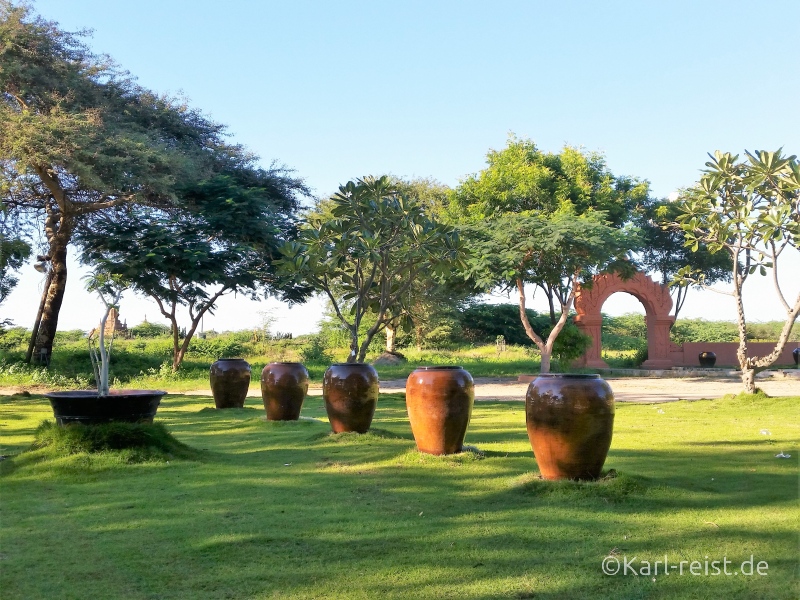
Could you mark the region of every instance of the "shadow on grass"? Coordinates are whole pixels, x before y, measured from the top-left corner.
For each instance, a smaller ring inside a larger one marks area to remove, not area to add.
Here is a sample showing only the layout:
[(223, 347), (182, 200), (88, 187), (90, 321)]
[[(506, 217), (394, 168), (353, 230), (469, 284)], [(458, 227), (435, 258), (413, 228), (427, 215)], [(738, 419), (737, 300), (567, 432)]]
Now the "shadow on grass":
[[(631, 598), (778, 597), (792, 585), (797, 543), (790, 516), (796, 493), (795, 465), (729, 442), (638, 449), (613, 447), (607, 463), (618, 471), (596, 482), (551, 482), (538, 479), (518, 407), (499, 404), (472, 424), (467, 443), (511, 448), (438, 457), (419, 453), (414, 447), (401, 394), (381, 395), (373, 430), (366, 434), (330, 434), (321, 401), (308, 401), (302, 412), (308, 421), (283, 424), (263, 421), (252, 409), (194, 410), (192, 400), (168, 402), (159, 416), (179, 440), (196, 448), (208, 448), (213, 460), (147, 468), (117, 467), (102, 477), (83, 481), (65, 473), (43, 480), (5, 478), (4, 507), (15, 519), (4, 524), (5, 546), (16, 550), (4, 564), (8, 598), (59, 596), (47, 590), (81, 589), (86, 597), (153, 597), (156, 589), (161, 597), (223, 597), (542, 598)], [(657, 560), (667, 551), (673, 559), (700, 559), (711, 551), (734, 556), (759, 552), (771, 565), (769, 578), (607, 577), (600, 570), (601, 560), (610, 553)]]

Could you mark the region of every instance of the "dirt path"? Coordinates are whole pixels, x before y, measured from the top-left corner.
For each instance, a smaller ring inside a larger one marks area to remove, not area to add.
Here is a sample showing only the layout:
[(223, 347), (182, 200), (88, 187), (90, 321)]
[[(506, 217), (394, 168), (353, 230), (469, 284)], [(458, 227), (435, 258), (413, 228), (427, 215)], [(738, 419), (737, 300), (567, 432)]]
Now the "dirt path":
[[(739, 394), (742, 390), (741, 380), (735, 378), (721, 378), (699, 377), (694, 378), (644, 377), (607, 378), (618, 402), (645, 403), (658, 403), (709, 398), (717, 398), (727, 394)], [(519, 382), (514, 378), (475, 378), (475, 401), (524, 401), (528, 384)], [(771, 396), (800, 396), (800, 376), (795, 376), (792, 372), (791, 376), (766, 378), (757, 381), (757, 385)], [(380, 387), (382, 392), (388, 393), (405, 391), (406, 380), (381, 381)], [(260, 390), (256, 381), (247, 394), (251, 397), (260, 397)], [(210, 395), (210, 389), (200, 389), (184, 393), (188, 395)], [(320, 386), (309, 389), (310, 396), (320, 396), (322, 392)], [(13, 388), (2, 388), (0, 395), (11, 394), (21, 390)]]
[[(696, 400), (706, 398), (717, 398), (727, 394), (739, 394), (742, 390), (741, 380), (734, 378), (711, 378), (707, 377), (687, 378), (655, 378), (635, 377), (615, 378), (606, 378), (615, 394), (615, 399), (620, 402), (643, 403), (654, 403), (673, 402), (679, 400)], [(519, 383), (516, 378), (475, 378), (475, 401), (524, 401), (528, 383)], [(758, 386), (771, 396), (800, 396), (800, 377), (759, 379)], [(381, 381), (380, 392), (389, 393), (405, 392), (406, 380)], [(309, 389), (308, 394), (312, 396), (322, 396), (321, 386)], [(192, 395), (210, 395), (210, 390), (198, 390), (186, 393)], [(260, 390), (251, 387), (248, 396), (260, 397)]]

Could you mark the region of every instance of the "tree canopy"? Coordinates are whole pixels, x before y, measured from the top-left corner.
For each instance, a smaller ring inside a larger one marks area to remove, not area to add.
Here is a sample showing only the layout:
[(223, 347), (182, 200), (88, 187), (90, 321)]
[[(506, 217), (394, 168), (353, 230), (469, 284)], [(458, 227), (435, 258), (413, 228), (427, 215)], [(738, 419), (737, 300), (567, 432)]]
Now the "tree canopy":
[(533, 211), (552, 213), (567, 204), (579, 215), (590, 209), (604, 211), (608, 222), (618, 227), (627, 222), (633, 209), (646, 201), (649, 191), (649, 183), (633, 178), (614, 175), (608, 170), (604, 155), (565, 145), (560, 153), (542, 152), (531, 140), (518, 138), (511, 135), (504, 150), (489, 150), (486, 157), (487, 167), (479, 173), (468, 177), (456, 188), (450, 213), (459, 222), (477, 222), (495, 215)]
[[(630, 274), (634, 267), (627, 259), (635, 237), (629, 232), (612, 227), (605, 221), (603, 213), (592, 211), (579, 215), (569, 210), (562, 210), (551, 214), (539, 213), (500, 216), (469, 229), (471, 242), (470, 274), (487, 289), (517, 290), (520, 318), (527, 335), (541, 351), (541, 372), (548, 373), (555, 341), (565, 325), (574, 302), (577, 284), (590, 285), (593, 275), (605, 270), (615, 270)], [(535, 331), (526, 312), (526, 284), (531, 284), (548, 293), (558, 304), (560, 311), (558, 319), (552, 326), (546, 340)]]
[[(300, 285), (306, 285), (327, 295), (338, 317), (349, 331), (351, 341), (348, 362), (363, 362), (370, 342), (374, 336), (408, 309), (410, 298), (407, 292), (415, 280), (424, 272), (441, 275), (461, 265), (461, 241), (454, 230), (431, 219), (419, 203), (399, 193), (393, 181), (387, 175), (379, 178), (368, 177), (348, 182), (339, 188), (339, 192), (317, 210), (309, 214), (300, 228), (298, 240), (286, 243), (282, 249), (281, 268)], [(375, 317), (374, 323), (364, 332), (361, 327), (364, 317), (371, 312)]]
[[(448, 217), (466, 228), (472, 258), (469, 274), (487, 290), (498, 287), (507, 290), (516, 289), (519, 298), (520, 318), (526, 332), (542, 353), (541, 372), (548, 372), (555, 339), (563, 329), (574, 301), (575, 285), (579, 282), (589, 285), (591, 276), (605, 269), (620, 269), (623, 273), (632, 271), (633, 265), (627, 259), (630, 252), (638, 247), (639, 239), (628, 225), (633, 210), (648, 202), (648, 183), (632, 178), (615, 176), (607, 169), (603, 156), (566, 146), (559, 154), (541, 152), (531, 140), (521, 140), (511, 136), (505, 149), (487, 153), (487, 168), (463, 181), (453, 194), (448, 209)], [(526, 314), (525, 284), (531, 284), (545, 295), (549, 305), (552, 327), (546, 341), (535, 332)]]
[[(107, 213), (79, 231), (78, 242), (83, 248), (82, 260), (102, 273), (119, 277), (130, 288), (155, 300), (162, 315), (170, 321), (173, 340), (173, 369), (178, 370), (202, 316), (213, 312), (216, 301), (224, 294), (235, 292), (257, 298), (260, 293), (275, 294), (294, 301), (303, 299), (303, 289), (279, 282), (273, 262), (279, 246), (292, 237), (295, 226), (291, 213), (292, 197), (287, 190), (277, 193), (276, 178), (264, 175), (271, 188), (253, 187), (252, 172), (244, 171), (245, 181), (229, 176), (222, 176), (190, 186), (182, 191), (183, 206), (182, 210), (156, 211), (136, 206)], [(178, 310), (179, 305), (188, 309), (190, 322), (181, 340)]]
[[(636, 221), (641, 231), (642, 237), (641, 251), (637, 257), (640, 265), (648, 272), (656, 273), (664, 286), (674, 283), (674, 277), (682, 269), (689, 266), (694, 270), (703, 274), (705, 283), (710, 284), (721, 281), (731, 281), (731, 257), (725, 253), (711, 253), (706, 245), (702, 242), (694, 252), (687, 246), (685, 232), (674, 223), (681, 210), (677, 203), (662, 200), (650, 203), (640, 208)], [(691, 288), (700, 286), (686, 281), (671, 285), (670, 289), (674, 302), (674, 315), (676, 320)]]
[(41, 323), (34, 327), (37, 347), (50, 354), (67, 279), (67, 249), (75, 231), (93, 215), (124, 205), (139, 205), (167, 209), (191, 200), (186, 195), (189, 182), (212, 181), (217, 175), (238, 175), (244, 185), (249, 172), (254, 187), (269, 189), (268, 176), (277, 176), (276, 186), (291, 196), (306, 192), (301, 182), (279, 168), (260, 172), (251, 154), (226, 140), (225, 128), (188, 105), (185, 99), (159, 95), (142, 87), (108, 57), (93, 53), (85, 43), (85, 33), (64, 32), (58, 25), (34, 15), (28, 5), (0, 0), (0, 167), (8, 193), (7, 204), (16, 211), (34, 211), (43, 217), (51, 266), (43, 294)]
[[(775, 362), (782, 351), (800, 312), (800, 288), (795, 299), (785, 296), (779, 276), (779, 261), (784, 252), (800, 252), (797, 241), (800, 237), (800, 163), (795, 155), (787, 156), (780, 150), (773, 152), (760, 150), (747, 153), (744, 161), (729, 153), (715, 152), (698, 183), (683, 193), (677, 223), (685, 233), (687, 246), (695, 253), (705, 244), (710, 252), (725, 252), (730, 256), (732, 288), (730, 294), (736, 302), (739, 334), (738, 358), (745, 390), (755, 392), (755, 375)], [(759, 357), (749, 355), (747, 343), (747, 322), (742, 292), (747, 281), (755, 274), (771, 275), (775, 294), (788, 314), (775, 346), (769, 354)], [(705, 287), (708, 283), (703, 272), (688, 265), (677, 273), (675, 279), (677, 283), (695, 283)]]

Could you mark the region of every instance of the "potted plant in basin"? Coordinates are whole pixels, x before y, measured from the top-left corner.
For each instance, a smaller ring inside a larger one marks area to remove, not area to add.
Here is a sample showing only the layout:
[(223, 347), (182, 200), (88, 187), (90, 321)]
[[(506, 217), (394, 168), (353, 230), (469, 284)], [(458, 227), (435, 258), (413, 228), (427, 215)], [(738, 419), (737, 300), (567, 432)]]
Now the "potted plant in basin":
[[(161, 399), (167, 392), (158, 390), (109, 390), (109, 363), (114, 340), (113, 327), (107, 342), (106, 324), (112, 309), (117, 308), (124, 289), (118, 278), (99, 275), (94, 275), (89, 278), (88, 289), (97, 293), (105, 306), (105, 310), (100, 322), (99, 328), (90, 333), (89, 338), (90, 355), (98, 390), (85, 390), (52, 392), (45, 394), (50, 402), (58, 425), (83, 424), (92, 424), (116, 421), (152, 423)], [(95, 332), (97, 337), (95, 346)]]
[[(281, 249), (282, 259), (278, 261), (282, 273), (294, 284), (304, 285), (326, 294), (336, 314), (348, 331), (350, 338), (350, 351), (346, 363), (334, 364), (326, 372), (323, 379), (323, 396), (332, 429), (336, 433), (350, 431), (367, 432), (376, 407), (379, 383), (376, 369), (364, 362), (370, 341), (392, 321), (408, 314), (413, 299), (409, 291), (413, 281), (430, 276), (443, 275), (462, 262), (462, 246), (454, 229), (431, 219), (421, 203), (400, 192), (396, 181), (384, 176), (379, 178), (368, 177), (349, 182), (339, 188), (339, 192), (309, 213), (300, 228), (297, 240), (286, 243)], [(369, 313), (374, 320), (368, 327), (364, 319)]]

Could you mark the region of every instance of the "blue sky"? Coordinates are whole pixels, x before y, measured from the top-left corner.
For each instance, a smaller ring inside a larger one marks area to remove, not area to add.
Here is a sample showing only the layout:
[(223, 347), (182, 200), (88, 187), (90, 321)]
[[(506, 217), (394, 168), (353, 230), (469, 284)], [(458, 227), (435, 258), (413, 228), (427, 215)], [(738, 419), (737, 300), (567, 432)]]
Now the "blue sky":
[[(696, 180), (709, 151), (783, 147), (790, 152), (800, 151), (800, 127), (797, 25), (800, 21), (800, 2), (495, 2), (369, 2), (140, 0), (136, 2), (38, 0), (33, 8), (68, 30), (94, 28), (90, 44), (95, 51), (108, 53), (147, 87), (160, 92), (186, 94), (191, 104), (228, 126), (234, 140), (257, 152), (266, 166), (273, 160), (296, 170), (318, 194), (327, 194), (349, 179), (367, 174), (432, 177), (451, 186), (483, 167), (486, 151), (503, 147), (509, 131), (534, 140), (541, 149), (555, 152), (566, 143), (604, 152), (612, 172), (650, 180), (654, 194), (661, 197)], [(311, 307), (287, 313), (273, 302), (258, 307), (240, 299), (225, 302), (210, 325), (220, 330), (254, 326), (259, 309), (280, 312), (279, 330), (306, 330), (319, 309)], [(72, 270), (60, 327), (90, 329), (95, 319), (76, 270)], [(4, 307), (19, 324), (29, 324), (35, 315), (37, 275), (28, 267), (23, 281)], [(735, 319), (730, 298), (702, 293), (688, 299), (684, 316)], [(781, 317), (779, 306), (760, 288), (753, 291), (753, 315), (758, 321)], [(155, 306), (129, 297), (122, 306), (123, 317), (136, 324), (144, 313), (155, 321)], [(630, 296), (616, 295), (604, 308), (611, 313), (642, 309)]]

